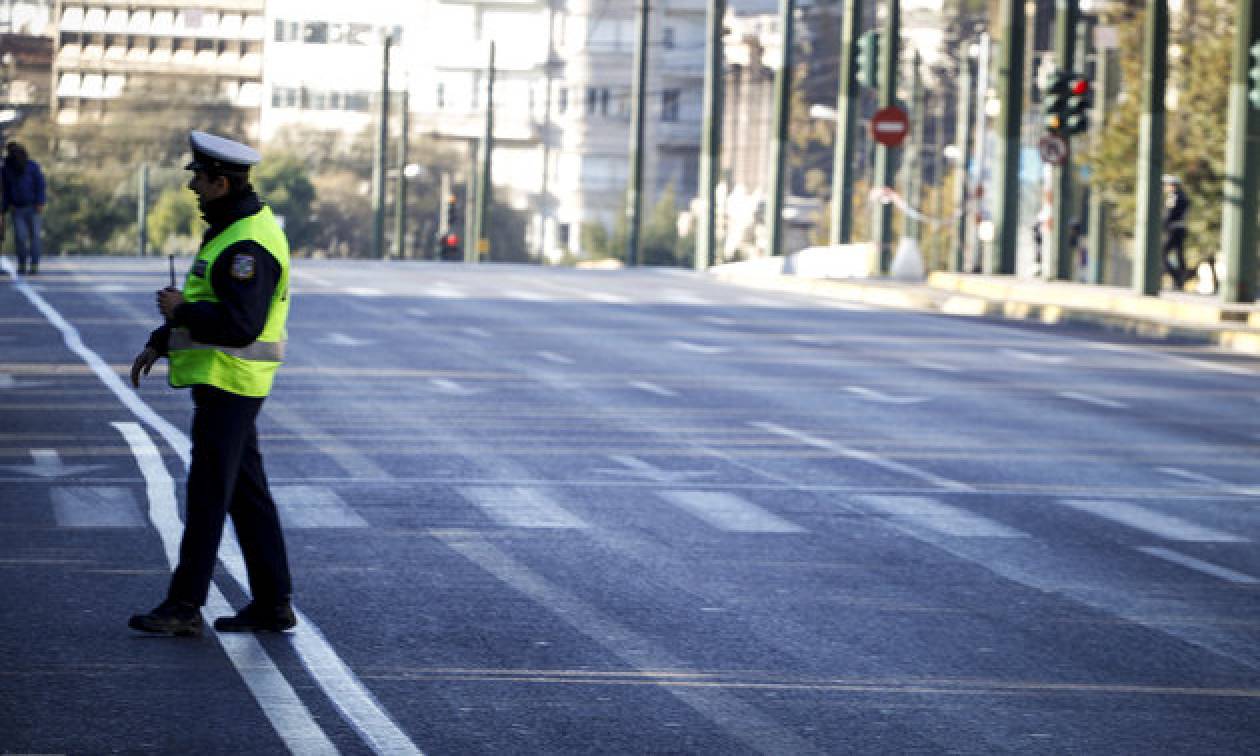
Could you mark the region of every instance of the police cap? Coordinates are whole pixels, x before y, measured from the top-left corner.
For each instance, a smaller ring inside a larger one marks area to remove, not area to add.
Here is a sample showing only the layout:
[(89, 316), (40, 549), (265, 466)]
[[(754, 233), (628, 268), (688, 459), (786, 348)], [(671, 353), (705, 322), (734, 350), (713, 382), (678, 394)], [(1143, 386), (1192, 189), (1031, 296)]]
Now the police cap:
[(213, 175), (236, 174), (244, 174), (261, 159), (261, 155), (254, 149), (244, 144), (219, 136), (200, 131), (191, 131), (189, 139), (193, 160), (184, 167), (188, 170), (199, 170)]

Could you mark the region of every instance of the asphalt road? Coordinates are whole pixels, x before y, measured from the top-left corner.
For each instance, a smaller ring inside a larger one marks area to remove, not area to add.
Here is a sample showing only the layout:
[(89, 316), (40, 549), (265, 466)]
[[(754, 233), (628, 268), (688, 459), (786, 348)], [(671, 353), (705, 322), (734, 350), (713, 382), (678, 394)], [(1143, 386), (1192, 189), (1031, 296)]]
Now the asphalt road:
[[(187, 640), (138, 637), (125, 620), (163, 597), (186, 469), (190, 400), (155, 371), (137, 393), (120, 381), (157, 319), (152, 292), (166, 283), (165, 259), (50, 259), (37, 279), (0, 287), (0, 753), (779, 753), (1260, 753), (1260, 468), (1260, 362), (1199, 347), (1131, 340), (1101, 331), (1027, 326), (869, 308), (729, 286), (680, 270), (592, 271), (405, 263), (296, 261), (289, 357), (260, 421), (264, 458), (285, 518), (301, 623), (296, 634)], [(206, 617), (245, 603), (239, 555), (229, 538)]]

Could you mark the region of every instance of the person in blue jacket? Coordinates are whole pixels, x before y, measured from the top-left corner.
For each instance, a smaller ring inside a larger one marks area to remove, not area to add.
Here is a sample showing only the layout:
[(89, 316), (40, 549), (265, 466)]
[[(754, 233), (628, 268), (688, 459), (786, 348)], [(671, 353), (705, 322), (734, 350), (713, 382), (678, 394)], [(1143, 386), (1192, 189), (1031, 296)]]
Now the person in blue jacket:
[(0, 187), (4, 191), (0, 203), (0, 229), (2, 229), (4, 213), (11, 213), (12, 219), (19, 274), (37, 275), (41, 253), (40, 228), (41, 215), (46, 204), (46, 181), (38, 163), (30, 159), (25, 148), (17, 142), (9, 142), (6, 147), (6, 156), (0, 172)]

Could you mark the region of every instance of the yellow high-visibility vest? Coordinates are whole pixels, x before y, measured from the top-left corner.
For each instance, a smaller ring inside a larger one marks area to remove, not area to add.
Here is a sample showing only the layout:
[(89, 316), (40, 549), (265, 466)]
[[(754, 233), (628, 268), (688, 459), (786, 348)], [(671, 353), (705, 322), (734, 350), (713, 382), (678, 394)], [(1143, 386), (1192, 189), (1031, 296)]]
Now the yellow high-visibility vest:
[(281, 274), (271, 299), (264, 327), (256, 342), (238, 348), (195, 342), (186, 328), (172, 328), (169, 343), (169, 383), (174, 387), (207, 384), (241, 396), (266, 397), (271, 389), (275, 373), (282, 361), (287, 337), (286, 324), (289, 307), (289, 278), (290, 258), (288, 241), (270, 209), (264, 206), (258, 213), (238, 220), (202, 247), (184, 284), (183, 295), (186, 302), (219, 302), (211, 284), (211, 272), (221, 252), (238, 241), (251, 240), (261, 245), (281, 265)]

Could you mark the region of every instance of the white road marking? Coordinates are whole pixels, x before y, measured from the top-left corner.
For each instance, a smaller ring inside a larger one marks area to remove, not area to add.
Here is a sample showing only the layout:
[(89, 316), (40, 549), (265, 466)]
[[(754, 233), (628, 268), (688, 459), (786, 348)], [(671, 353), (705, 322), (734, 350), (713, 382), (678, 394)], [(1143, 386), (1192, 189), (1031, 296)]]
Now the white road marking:
[(302, 270), (294, 269), (291, 273), (297, 279), (309, 281), (318, 285), (330, 288), (334, 288), (337, 284), (330, 280)]
[(454, 299), (466, 298), (467, 296), (464, 292), (451, 286), (443, 284), (432, 286), (423, 290), (422, 294), (429, 297), (439, 298)]
[(328, 333), (326, 336), (317, 340), (318, 342), (335, 346), (354, 347), (362, 346), (374, 343), (373, 341), (360, 339), (341, 332), (332, 331)]
[(1204, 474), (1173, 467), (1158, 467), (1157, 470), (1171, 476), (1198, 483), (1219, 487), (1222, 491), (1232, 494), (1252, 496), (1260, 495), (1260, 486), (1248, 486), (1232, 484)]
[[(551, 584), (524, 564), (512, 558), (484, 539), (460, 535), (438, 534), (438, 538), (454, 551), (548, 611), (637, 670), (686, 669), (685, 660), (673, 656), (649, 638), (621, 625), (562, 588)], [(674, 696), (756, 753), (788, 753), (801, 756), (820, 753), (816, 747), (739, 697), (717, 688), (669, 685), (661, 685), (660, 691)]]
[(481, 392), (479, 390), (466, 387), (455, 381), (443, 378), (430, 378), (429, 382), (431, 386), (440, 392), (449, 395), (466, 396), (475, 394)]
[(566, 356), (548, 351), (538, 351), (536, 353), (539, 357), (552, 363), (570, 365), (574, 364), (574, 360)]
[(550, 499), (540, 489), (520, 487), (462, 487), (458, 490), (466, 498), (479, 507), (494, 520), (508, 527), (564, 529), (586, 528), (586, 523)]
[[(417, 754), (421, 753), (326, 642), (315, 623), (298, 610), (299, 625), (291, 637), (304, 667), (342, 716), (377, 754)], [(257, 639), (248, 634), (225, 634), (218, 639), (238, 670), (251, 670), (241, 673), (266, 716), (293, 753), (330, 754), (339, 753), (297, 697)], [(190, 462), (191, 441), (146, 404), (98, 354), (84, 345), (79, 333), (36, 291), (20, 279), (12, 284), (61, 334), (65, 345), (91, 368), (98, 378), (136, 417), (157, 431), (177, 454), (186, 470)], [(160, 535), (170, 565), (177, 561), (179, 536), (183, 528), (175, 504), (174, 485), (158, 452), (144, 430), (137, 423), (113, 423), (130, 443), (145, 476), (150, 502), (150, 519)], [(214, 615), (233, 614), (232, 606), (212, 583), (208, 607)], [(248, 580), (239, 557), (223, 562), (242, 590), (248, 590)], [(240, 553), (234, 534), (228, 529), (224, 534), (223, 548)], [(13, 278), (14, 272), (7, 258), (0, 257), (0, 266)]]
[(511, 298), (524, 301), (539, 302), (551, 302), (555, 300), (550, 296), (542, 293), (525, 290), (515, 289), (502, 292), (507, 296)]
[(474, 326), (469, 326), (459, 329), (463, 332), (468, 335), (478, 338), (490, 338), (491, 336), (490, 332), (483, 328)]
[(700, 477), (708, 477), (713, 475), (714, 471), (703, 471), (667, 470), (651, 464), (632, 455), (614, 454), (607, 457), (625, 466), (626, 470), (602, 469), (598, 472), (616, 475), (623, 475), (642, 478), (659, 482), (674, 482), (691, 480)]
[(344, 290), (352, 296), (363, 298), (379, 298), (387, 296), (386, 292), (380, 289), (365, 287), (350, 287)]
[(1070, 391), (1060, 391), (1056, 394), (1062, 398), (1103, 407), (1114, 409), (1124, 409), (1129, 406), (1125, 403), (1096, 396), (1080, 392)]
[(1235, 375), (1255, 377), (1256, 371), (1226, 363), (1215, 363), (1203, 360), (1176, 355), (1113, 344), (1095, 343), (1086, 346), (1098, 350), (1140, 355), (1150, 357), (1157, 357), (1205, 370)]
[(748, 424), (770, 433), (791, 438), (809, 446), (823, 449), (894, 472), (923, 480), (948, 490), (959, 491), (974, 491), (973, 487), (964, 483), (948, 479), (920, 469), (881, 457), (873, 453), (851, 448), (798, 431), (771, 423), (754, 421)]
[(1071, 361), (1070, 357), (1062, 355), (1048, 355), (1012, 349), (1002, 349), (1001, 353), (1013, 358), (1025, 361), (1043, 364), (1056, 365), (1060, 365), (1065, 364)]
[(738, 322), (733, 318), (721, 316), (705, 316), (700, 319), (701, 321), (714, 325), (723, 326), (730, 326), (734, 325)]
[[(225, 652), (278, 734), (292, 753), (313, 752), (327, 754), (339, 753), (255, 636), (248, 634), (215, 634)], [(163, 544), (169, 566), (173, 568), (179, 560), (179, 541), (182, 530), (174, 483), (157, 448), (139, 424), (130, 422), (114, 422), (113, 426), (121, 433), (131, 448), (145, 480), (149, 506), (149, 517)], [(233, 610), (217, 585), (212, 581), (206, 607), (215, 616), (234, 614)]]
[(1214, 577), (1238, 584), (1251, 585), (1260, 583), (1257, 578), (1241, 572), (1187, 555), (1161, 547), (1140, 547), (1139, 550), (1147, 554)]
[(661, 490), (660, 495), (686, 511), (722, 531), (745, 533), (804, 533), (805, 529), (731, 493), (688, 490)]
[(102, 486), (53, 487), (50, 492), (55, 518), (60, 527), (143, 527), (147, 521), (141, 516), (138, 503), (130, 490), (122, 487)]
[(669, 346), (678, 350), (687, 351), (700, 354), (711, 355), (721, 354), (729, 352), (731, 348), (708, 345), (697, 344), (690, 342), (678, 340), (673, 340), (669, 342)]
[(845, 390), (865, 400), (879, 403), (905, 405), (910, 404), (916, 404), (928, 401), (927, 397), (902, 397), (890, 395), (879, 391), (858, 386), (846, 386)]
[(867, 508), (898, 522), (906, 523), (950, 536), (970, 538), (1025, 538), (1027, 534), (980, 515), (924, 497), (885, 495), (857, 495), (854, 500)]
[(1132, 503), (1115, 500), (1088, 500), (1069, 499), (1061, 501), (1064, 505), (1171, 541), (1225, 543), (1241, 543), (1249, 540), (1236, 535), (1212, 528), (1198, 525), (1179, 517), (1155, 512)]
[(66, 465), (61, 459), (58, 452), (54, 449), (29, 449), (32, 460), (32, 465), (1, 465), (0, 469), (5, 469), (46, 479), (73, 476), (101, 469), (105, 465)]
[(929, 360), (915, 359), (917, 360), (910, 360), (908, 364), (919, 368), (950, 373), (956, 373), (961, 372), (961, 368), (943, 363)]
[(422, 318), (428, 317), (429, 313), (425, 310), (413, 307), (411, 308), (407, 308), (404, 312), (408, 315), (413, 317)]
[(711, 302), (688, 291), (676, 289), (667, 289), (661, 293), (663, 299), (669, 303), (689, 305), (710, 305)]
[(666, 397), (676, 397), (677, 393), (672, 390), (651, 382), (645, 381), (630, 381), (629, 385), (640, 390)]
[(358, 528), (367, 527), (368, 523), (332, 490), (323, 486), (294, 485), (273, 487), (272, 492), (281, 514), (281, 520), (285, 528)]
[(629, 297), (603, 292), (582, 292), (582, 296), (595, 301), (608, 304), (627, 304), (632, 301)]

